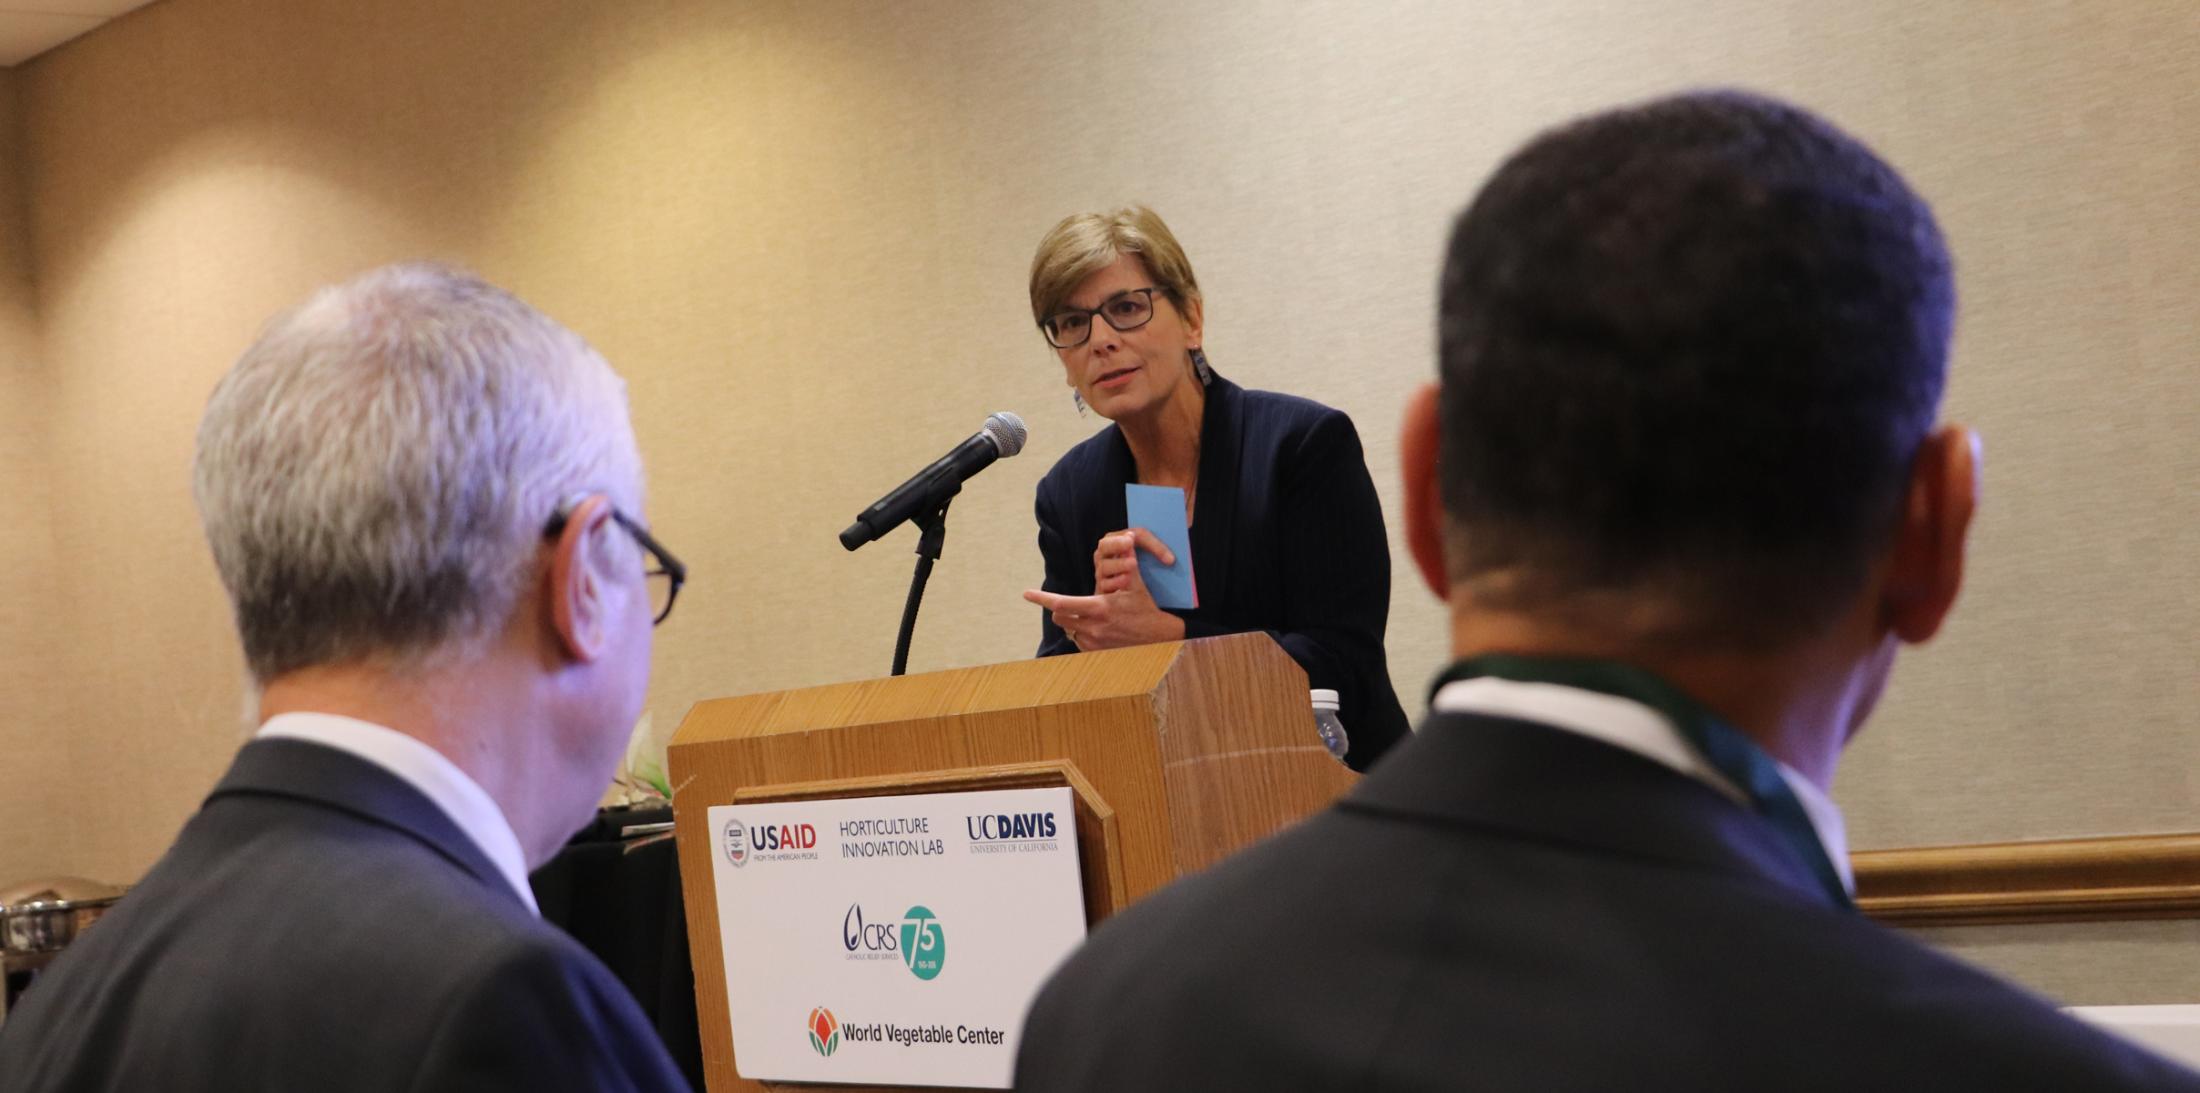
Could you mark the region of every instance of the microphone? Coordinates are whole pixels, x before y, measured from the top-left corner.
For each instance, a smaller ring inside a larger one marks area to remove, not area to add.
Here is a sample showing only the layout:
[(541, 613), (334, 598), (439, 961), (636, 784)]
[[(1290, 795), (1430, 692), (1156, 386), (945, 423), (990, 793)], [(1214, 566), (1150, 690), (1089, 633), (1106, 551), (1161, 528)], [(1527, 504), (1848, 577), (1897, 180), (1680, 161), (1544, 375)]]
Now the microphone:
[(1018, 454), (1028, 439), (1024, 421), (1014, 413), (1003, 411), (988, 416), (981, 430), (863, 511), (838, 537), (845, 549), (852, 551), (886, 534), (924, 510), (996, 460)]

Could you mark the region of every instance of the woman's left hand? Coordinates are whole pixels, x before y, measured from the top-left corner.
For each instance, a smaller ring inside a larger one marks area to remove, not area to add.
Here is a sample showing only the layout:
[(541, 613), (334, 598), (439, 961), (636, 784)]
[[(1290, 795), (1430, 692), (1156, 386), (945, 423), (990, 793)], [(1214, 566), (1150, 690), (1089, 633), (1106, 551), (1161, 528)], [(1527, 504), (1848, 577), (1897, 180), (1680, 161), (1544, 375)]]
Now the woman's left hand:
[(1050, 611), (1052, 619), (1082, 652), (1183, 639), (1185, 632), (1183, 620), (1157, 607), (1146, 587), (1136, 562), (1136, 550), (1145, 549), (1167, 564), (1174, 559), (1168, 548), (1143, 527), (1115, 532), (1102, 537), (1094, 554), (1096, 595), (1072, 596), (1027, 589), (1023, 598)]

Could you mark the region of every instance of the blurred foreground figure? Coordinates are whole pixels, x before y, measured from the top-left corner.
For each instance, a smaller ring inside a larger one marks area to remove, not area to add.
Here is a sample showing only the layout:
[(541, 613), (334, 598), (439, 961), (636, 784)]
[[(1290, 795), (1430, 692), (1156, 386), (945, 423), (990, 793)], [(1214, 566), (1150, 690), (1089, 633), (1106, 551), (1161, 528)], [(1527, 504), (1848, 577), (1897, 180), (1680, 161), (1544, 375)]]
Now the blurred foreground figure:
[(668, 609), (683, 570), (644, 530), (642, 471), (619, 378), (585, 343), (508, 293), (450, 269), (400, 265), (327, 289), (276, 321), (217, 386), (199, 430), (195, 488), (207, 535), (230, 599), (265, 721), (168, 852), (120, 904), (49, 968), (0, 1030), (0, 1091), (682, 1090), (685, 1084), (623, 986), (572, 939), (539, 919), (526, 876), (592, 816), (645, 697), (653, 624)]
[(2046, 1003), (1879, 927), (1853, 911), (1841, 817), (1826, 795), (1841, 750), (1873, 709), (1900, 645), (1929, 640), (1955, 603), (1978, 485), (1977, 439), (1961, 426), (1936, 426), (1954, 298), (1949, 259), (1927, 206), (1861, 144), (1800, 109), (1740, 93), (1691, 94), (1581, 120), (1543, 135), (1505, 163), (1456, 225), (1441, 288), (1441, 381), (1412, 404), (1401, 446), (1409, 546), (1430, 586), (1450, 607), (1454, 665), (1437, 679), (1428, 722), (1332, 810), (1116, 916), (1051, 980), (1027, 1024), (1017, 1074), (1026, 1093), (1144, 1090), (1841, 1091), (2200, 1090), (2200, 1078), (2060, 1015)]

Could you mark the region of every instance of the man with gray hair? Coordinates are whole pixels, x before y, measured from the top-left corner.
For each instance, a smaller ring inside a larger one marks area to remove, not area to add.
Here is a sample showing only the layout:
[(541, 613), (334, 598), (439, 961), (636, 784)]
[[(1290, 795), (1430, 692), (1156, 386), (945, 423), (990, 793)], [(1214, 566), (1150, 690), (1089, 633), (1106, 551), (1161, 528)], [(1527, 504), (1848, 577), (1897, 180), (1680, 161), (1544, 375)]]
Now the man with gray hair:
[(0, 1034), (0, 1090), (678, 1090), (687, 1086), (624, 988), (571, 938), (540, 920), (526, 876), (590, 818), (645, 698), (653, 625), (665, 618), (685, 571), (644, 529), (641, 468), (620, 379), (584, 342), (507, 292), (446, 267), (402, 264), (326, 289), (275, 322), (217, 386), (200, 427), (194, 485), (212, 552), (231, 600), (264, 722), (174, 845), (121, 904), (45, 973)]

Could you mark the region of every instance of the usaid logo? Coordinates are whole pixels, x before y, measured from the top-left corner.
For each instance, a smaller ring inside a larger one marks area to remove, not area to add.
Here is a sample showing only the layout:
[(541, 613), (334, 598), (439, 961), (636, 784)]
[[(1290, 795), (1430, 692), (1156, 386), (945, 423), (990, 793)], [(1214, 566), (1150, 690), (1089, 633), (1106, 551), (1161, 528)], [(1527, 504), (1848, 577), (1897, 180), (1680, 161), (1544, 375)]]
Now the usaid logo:
[(807, 823), (772, 825), (749, 829), (749, 837), (755, 849), (762, 854), (777, 851), (814, 850), (817, 844), (817, 834), (814, 825)]
[(727, 861), (738, 869), (752, 860), (817, 860), (817, 831), (812, 823), (797, 823), (750, 826), (744, 824), (737, 818), (729, 818), (724, 824), (721, 835), (721, 844)]
[(724, 826), (723, 835), (723, 844), (728, 862), (737, 868), (745, 865), (749, 857), (745, 826), (736, 819), (729, 819)]

